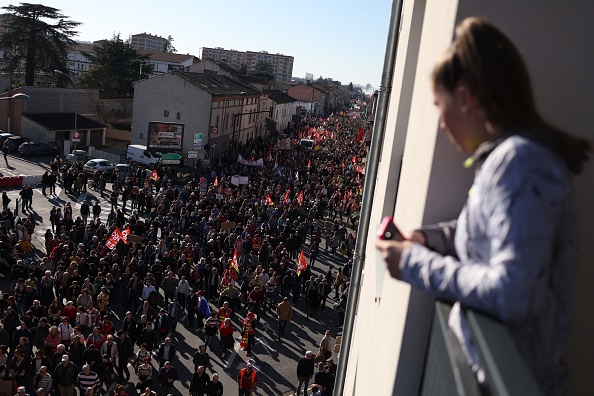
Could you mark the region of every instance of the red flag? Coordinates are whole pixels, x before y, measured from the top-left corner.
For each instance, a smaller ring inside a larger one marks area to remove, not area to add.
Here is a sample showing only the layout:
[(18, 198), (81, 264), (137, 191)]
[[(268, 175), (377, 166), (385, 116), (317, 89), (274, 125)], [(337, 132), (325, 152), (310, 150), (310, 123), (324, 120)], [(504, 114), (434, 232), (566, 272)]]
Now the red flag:
[(117, 227), (116, 228), (109, 238), (107, 242), (105, 243), (105, 247), (108, 249), (112, 249), (117, 245), (118, 241), (122, 238), (122, 234)]
[(310, 168), (311, 168), (311, 160), (308, 160), (308, 164), (307, 167)]
[(301, 191), (298, 195), (297, 197), (297, 201), (299, 205), (302, 205), (303, 201), (303, 192)]
[(274, 205), (274, 204), (269, 194), (266, 194), (265, 206), (266, 205)]
[(218, 187), (219, 186), (218, 177), (219, 176), (215, 176), (214, 185), (216, 187)]
[(307, 263), (306, 259), (303, 248), (298, 258), (297, 275), (299, 276), (302, 271), (306, 269), (307, 269)]
[(357, 159), (355, 155), (354, 157), (353, 155), (352, 162), (355, 163)]
[(285, 194), (284, 199), (284, 201), (283, 199), (284, 204), (288, 205), (290, 202), (289, 193), (290, 195), (290, 191), (288, 188)]
[(362, 127), (359, 127), (357, 137), (357, 142), (361, 144), (363, 142), (364, 132)]
[(153, 170), (152, 174), (151, 174), (150, 178), (156, 181), (158, 181), (159, 177), (156, 170)]
[(128, 243), (127, 239), (129, 234), (130, 234), (130, 229), (129, 225), (126, 229), (121, 232), (121, 237), (124, 242), (125, 243), (127, 244)]
[(234, 249), (234, 252), (231, 265), (239, 274), (238, 262), (237, 251), (238, 250)]

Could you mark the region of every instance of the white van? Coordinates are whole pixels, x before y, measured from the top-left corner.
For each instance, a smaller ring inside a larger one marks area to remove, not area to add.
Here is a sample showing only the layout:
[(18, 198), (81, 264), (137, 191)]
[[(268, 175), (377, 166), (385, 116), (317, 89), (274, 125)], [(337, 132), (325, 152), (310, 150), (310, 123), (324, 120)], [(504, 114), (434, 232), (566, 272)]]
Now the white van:
[(160, 160), (160, 156), (150, 153), (145, 145), (129, 145), (127, 149), (126, 158), (132, 160), (132, 162), (150, 167), (156, 165)]
[(315, 141), (312, 139), (302, 139), (301, 138), (300, 143), (301, 146), (306, 148), (312, 150), (315, 144)]

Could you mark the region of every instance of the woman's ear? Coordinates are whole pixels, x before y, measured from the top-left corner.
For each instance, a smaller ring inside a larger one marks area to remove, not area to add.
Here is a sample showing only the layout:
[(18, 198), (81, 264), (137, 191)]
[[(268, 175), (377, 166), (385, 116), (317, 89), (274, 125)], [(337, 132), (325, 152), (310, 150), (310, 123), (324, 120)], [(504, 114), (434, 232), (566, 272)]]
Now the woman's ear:
[(454, 92), (454, 98), (455, 102), (459, 107), (459, 108), (462, 113), (466, 113), (474, 108), (476, 103), (476, 97), (472, 91), (470, 90), (468, 86), (462, 84), (458, 86)]

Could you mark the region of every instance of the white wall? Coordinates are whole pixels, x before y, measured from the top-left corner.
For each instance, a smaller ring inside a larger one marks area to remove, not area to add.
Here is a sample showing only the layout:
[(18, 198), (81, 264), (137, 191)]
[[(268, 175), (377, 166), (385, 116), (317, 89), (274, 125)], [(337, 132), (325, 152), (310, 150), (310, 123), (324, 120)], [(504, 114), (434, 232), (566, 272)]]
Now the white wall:
[[(405, 233), (423, 224), (455, 218), (464, 202), (474, 172), (461, 167), (465, 156), (457, 152), (438, 130), (438, 115), (433, 103), (429, 78), (434, 61), (448, 47), (456, 23), (466, 17), (473, 15), (484, 17), (501, 27), (519, 47), (531, 72), (537, 104), (542, 114), (551, 122), (576, 134), (594, 139), (594, 112), (589, 110), (594, 98), (594, 56), (590, 48), (594, 27), (590, 20), (594, 12), (594, 3), (582, 1), (556, 2), (502, 0), (497, 2), (485, 0), (443, 0), (432, 2), (406, 0), (384, 145), (376, 189), (354, 336), (348, 369), (345, 395), (364, 395), (372, 388), (375, 395), (400, 394), (405, 395), (416, 394), (423, 349), (416, 349), (426, 337), (430, 304), (402, 283), (381, 275), (383, 264), (379, 262), (374, 248), (375, 230), (383, 215), (394, 213), (396, 220)], [(574, 329), (567, 358), (572, 372), (569, 395), (594, 394), (592, 370), (594, 366), (594, 317), (589, 307), (594, 298), (594, 267), (590, 264), (594, 253), (591, 228), (594, 218), (591, 204), (594, 200), (593, 166), (590, 162), (583, 175), (575, 180), (579, 209), (579, 227), (581, 248), (575, 292)], [(395, 202), (395, 185), (399, 193)], [(401, 176), (399, 171), (402, 157)]]
[[(211, 95), (192, 84), (172, 74), (165, 74), (143, 80), (135, 84), (135, 91), (132, 120), (131, 144), (148, 144), (148, 123), (152, 121), (177, 123), (184, 124), (183, 153), (193, 149), (193, 136), (195, 132), (204, 134), (203, 145), (208, 142), (211, 108)], [(201, 160), (205, 153), (203, 149), (197, 151)], [(169, 117), (164, 117), (164, 110), (169, 110)], [(176, 118), (177, 112), (181, 113), (181, 119)], [(142, 132), (143, 137), (139, 138)]]

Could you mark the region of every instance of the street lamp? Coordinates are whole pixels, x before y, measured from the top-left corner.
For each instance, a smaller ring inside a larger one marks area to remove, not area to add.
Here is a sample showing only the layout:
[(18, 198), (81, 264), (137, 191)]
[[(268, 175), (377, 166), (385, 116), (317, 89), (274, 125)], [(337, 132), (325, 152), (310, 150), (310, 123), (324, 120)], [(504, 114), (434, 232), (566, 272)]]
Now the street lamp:
[(18, 93), (11, 96), (7, 97), (0, 98), (0, 100), (7, 100), (9, 101), (8, 105), (7, 126), (7, 132), (11, 134), (11, 112), (12, 106), (11, 106), (13, 98), (14, 99), (21, 100), (30, 98), (29, 96), (23, 93)]
[[(77, 126), (77, 112), (78, 108), (77, 97), (77, 85), (74, 79), (68, 74), (56, 69), (55, 71), (54, 69), (54, 73), (62, 75), (66, 77), (70, 80), (74, 87), (75, 91), (75, 102), (74, 121), (74, 132), (78, 131)], [(74, 150), (76, 150), (76, 142), (74, 142)]]

